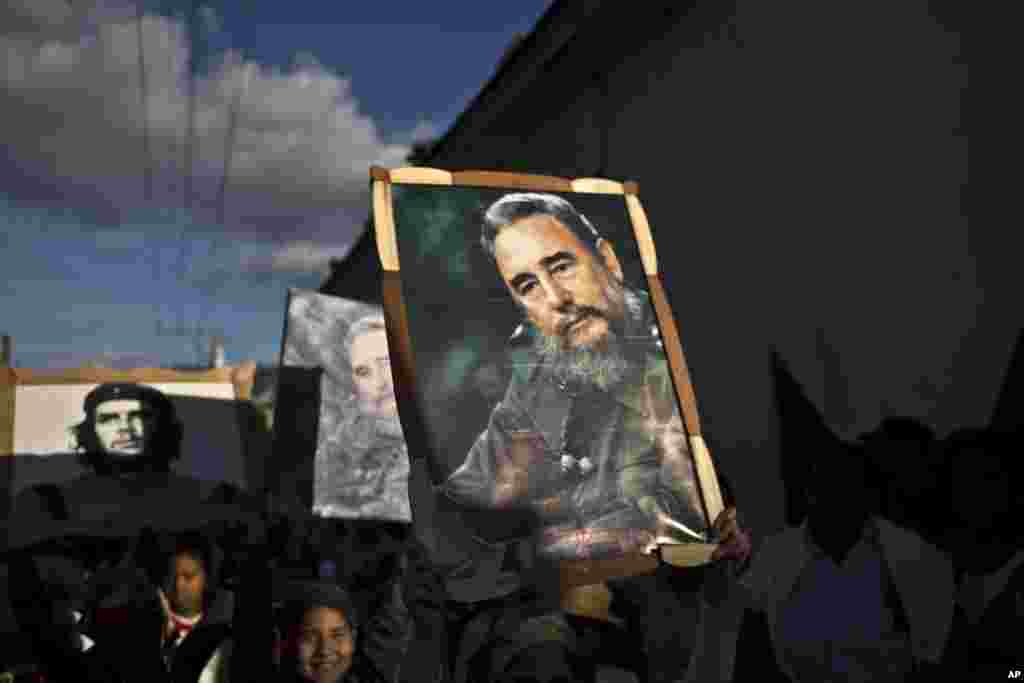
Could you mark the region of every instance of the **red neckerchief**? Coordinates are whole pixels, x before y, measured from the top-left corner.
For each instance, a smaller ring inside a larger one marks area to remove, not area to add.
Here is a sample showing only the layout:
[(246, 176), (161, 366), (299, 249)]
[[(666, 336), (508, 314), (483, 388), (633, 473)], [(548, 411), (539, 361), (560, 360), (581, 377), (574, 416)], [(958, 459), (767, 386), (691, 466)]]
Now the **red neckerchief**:
[(172, 642), (177, 642), (188, 635), (202, 619), (202, 613), (193, 623), (189, 623), (181, 618), (171, 613), (171, 619), (175, 629), (175, 633)]

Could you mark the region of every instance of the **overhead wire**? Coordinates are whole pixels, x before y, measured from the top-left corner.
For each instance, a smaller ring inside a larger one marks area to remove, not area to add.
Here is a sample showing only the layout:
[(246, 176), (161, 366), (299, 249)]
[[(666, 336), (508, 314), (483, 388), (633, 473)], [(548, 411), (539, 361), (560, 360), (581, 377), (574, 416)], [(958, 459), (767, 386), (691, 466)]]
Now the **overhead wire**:
[(224, 162), (216, 203), (217, 211), (217, 225), (223, 227), (226, 216), (226, 195), (230, 182), (234, 158), (234, 149), (237, 137), (239, 110), (248, 88), (251, 72), (250, 66), (242, 58), (240, 66), (241, 75), (234, 89), (228, 115), (228, 123), (225, 135)]
[[(183, 175), (183, 211), (178, 217), (180, 228), (178, 240), (178, 276), (179, 284), (184, 285), (186, 279), (190, 254), (190, 242), (188, 238), (188, 226), (194, 219), (195, 212), (194, 189), (194, 160), (196, 128), (197, 98), (197, 81), (199, 58), (198, 45), (202, 39), (198, 18), (200, 6), (199, 0), (190, 0), (189, 9), (186, 18), (186, 32), (188, 39), (186, 112)], [(179, 327), (184, 333), (186, 301), (183, 295), (179, 310)]]
[(197, 28), (199, 8), (199, 0), (191, 0), (186, 26), (188, 38), (188, 64), (187, 79), (188, 91), (187, 95), (186, 132), (184, 149), (185, 157), (183, 172), (183, 199), (185, 210), (192, 209), (192, 183), (195, 128), (196, 102), (196, 76), (197, 68), (196, 45), (198, 34)]
[[(138, 62), (143, 155), (143, 193), (147, 206), (151, 206), (153, 198), (154, 172), (155, 160), (152, 147), (149, 107), (150, 98), (149, 67), (146, 58), (146, 40), (144, 28), (147, 9), (146, 0), (136, 0), (136, 31), (138, 47)], [(158, 280), (163, 277), (162, 260), (162, 247), (159, 243), (153, 252), (154, 277)], [(163, 318), (158, 315), (156, 322), (156, 335), (161, 338), (174, 330), (165, 327)], [(164, 306), (164, 310), (168, 311), (169, 307)], [(102, 29), (99, 34), (102, 41)], [(101, 0), (97, 0), (98, 8)]]
[[(222, 240), (222, 232), (227, 230), (227, 194), (230, 186), (234, 165), (242, 105), (247, 95), (252, 73), (252, 65), (246, 63), (244, 51), (240, 51), (238, 68), (240, 72), (238, 81), (234, 86), (229, 104), (228, 117), (224, 143), (224, 159), (216, 202), (216, 211), (215, 232), (211, 237), (208, 252), (208, 259), (212, 268)], [(208, 320), (210, 305), (208, 300), (211, 296), (208, 291), (199, 305), (200, 312), (196, 329), (205, 329)], [(224, 342), (224, 331), (218, 328), (211, 336), (217, 336)]]
[(152, 181), (153, 161), (150, 138), (148, 105), (149, 101), (147, 64), (146, 66), (144, 31), (145, 5), (141, 0), (137, 4), (137, 20), (136, 24), (138, 47), (139, 84), (142, 118), (142, 128), (144, 197), (148, 203), (152, 200)]

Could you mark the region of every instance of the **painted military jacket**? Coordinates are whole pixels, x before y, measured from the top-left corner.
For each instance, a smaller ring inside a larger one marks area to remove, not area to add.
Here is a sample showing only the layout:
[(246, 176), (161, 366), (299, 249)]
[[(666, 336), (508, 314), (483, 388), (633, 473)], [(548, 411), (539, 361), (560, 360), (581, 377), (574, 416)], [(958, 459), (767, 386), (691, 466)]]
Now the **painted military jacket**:
[[(319, 445), (316, 456), (316, 477), (314, 487), (314, 513), (331, 517), (361, 517), (402, 521), (410, 521), (411, 515), (408, 488), (410, 465), (406, 444), (401, 435), (389, 435), (373, 431), (372, 421), (364, 419), (357, 423), (346, 424), (339, 432)], [(369, 430), (369, 434), (353, 435), (360, 429)]]
[[(450, 476), (441, 489), (458, 502), (483, 508), (528, 509), (537, 516), (540, 554), (561, 559), (599, 558), (642, 549), (664, 532), (658, 518), (668, 516), (698, 533), (707, 532), (692, 465), (669, 369), (652, 315), (648, 314), (627, 338), (633, 366), (626, 379), (609, 393), (595, 389), (578, 392), (559, 382), (530, 349), (513, 352), (513, 376), (505, 396), (492, 413), (487, 429), (478, 437), (463, 465)], [(502, 540), (502, 528), (480, 531), (485, 541)]]

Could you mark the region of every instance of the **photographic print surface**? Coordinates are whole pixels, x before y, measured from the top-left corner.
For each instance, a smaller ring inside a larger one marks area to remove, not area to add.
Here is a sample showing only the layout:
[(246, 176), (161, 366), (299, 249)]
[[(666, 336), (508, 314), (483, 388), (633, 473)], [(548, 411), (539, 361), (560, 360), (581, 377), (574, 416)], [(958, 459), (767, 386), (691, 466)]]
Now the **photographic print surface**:
[(396, 238), (401, 264), (401, 281), (416, 374), (416, 398), (426, 426), (427, 457), (434, 459), (443, 492), (472, 513), (469, 522), (484, 541), (509, 540), (524, 533), (524, 517), (542, 556), (558, 560), (601, 559), (648, 550), (656, 544), (708, 543), (709, 527), (670, 371), (624, 197), (612, 195), (530, 192), (471, 187), (395, 184), (392, 191)]
[(410, 465), (394, 394), (382, 307), (303, 290), (290, 290), (283, 358), (283, 366), (322, 368), (319, 417), (313, 479), (313, 512), (325, 517), (346, 518), (366, 518), (407, 522), (411, 520), (408, 486)]
[[(82, 402), (98, 384), (32, 384), (15, 386), (14, 453), (17, 458), (15, 491), (37, 483), (70, 481), (85, 471), (73, 455), (79, 448), (73, 428), (85, 419)], [(181, 457), (173, 466), (176, 472), (212, 482), (226, 481), (245, 488), (248, 484), (234, 388), (231, 382), (140, 382), (162, 392), (169, 398), (184, 428)]]

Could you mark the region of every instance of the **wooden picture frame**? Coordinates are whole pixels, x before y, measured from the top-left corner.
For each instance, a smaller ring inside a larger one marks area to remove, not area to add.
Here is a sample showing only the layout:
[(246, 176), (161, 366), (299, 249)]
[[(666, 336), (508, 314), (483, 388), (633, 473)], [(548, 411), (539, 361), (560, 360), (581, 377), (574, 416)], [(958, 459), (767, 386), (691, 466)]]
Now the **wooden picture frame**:
[[(229, 385), (231, 396), (236, 403), (240, 442), (239, 447), (244, 459), (245, 440), (244, 435), (245, 425), (241, 404), (250, 400), (255, 377), (256, 363), (249, 361), (236, 366), (194, 371), (152, 368), (124, 369), (87, 368), (50, 371), (5, 367), (0, 367), (0, 458), (18, 455), (18, 440), (15, 432), (18, 413), (18, 395), (21, 388), (77, 386), (86, 387), (115, 382), (125, 382), (149, 385), (164, 390), (172, 399), (177, 396), (187, 398), (196, 395), (165, 390), (169, 387), (191, 385)], [(226, 395), (217, 398), (227, 399)]]
[[(638, 247), (644, 274), (687, 438), (706, 518), (711, 525), (723, 509), (722, 496), (712, 460), (703, 436), (696, 400), (677, 327), (659, 275), (657, 255), (646, 215), (638, 197), (638, 184), (631, 182), (622, 183), (602, 178), (565, 179), (556, 177), (484, 171), (451, 172), (437, 169), (415, 167), (390, 169), (375, 167), (370, 170), (376, 242), (383, 270), (383, 301), (399, 406), (415, 405), (418, 376), (405, 301), (392, 187), (423, 185), (493, 189), (514, 192), (534, 192), (621, 197)], [(653, 571), (659, 561), (654, 554), (635, 553), (612, 559), (567, 560), (560, 563), (561, 580), (564, 588), (599, 583), (608, 579)], [(692, 543), (662, 545), (658, 548), (661, 560), (676, 566), (694, 566), (708, 564), (716, 543)]]

